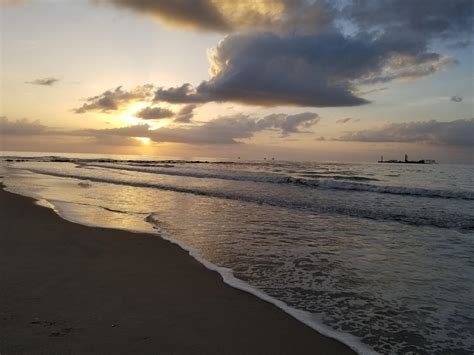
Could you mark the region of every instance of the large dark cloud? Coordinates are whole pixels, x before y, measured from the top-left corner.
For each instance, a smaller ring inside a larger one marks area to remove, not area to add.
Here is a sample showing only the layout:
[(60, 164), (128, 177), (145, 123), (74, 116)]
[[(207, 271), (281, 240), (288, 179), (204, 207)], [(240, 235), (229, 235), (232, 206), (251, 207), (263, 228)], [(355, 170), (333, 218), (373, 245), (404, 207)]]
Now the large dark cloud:
[(35, 80), (27, 82), (25, 83), (29, 84), (43, 86), (52, 86), (59, 81), (59, 79), (51, 77), (49, 77), (47, 78), (35, 79)]
[(469, 119), (460, 119), (448, 122), (442, 122), (434, 120), (428, 121), (400, 123), (393, 123), (380, 128), (369, 129), (360, 131), (347, 133), (338, 139), (344, 141), (375, 142), (399, 142), (439, 144), (454, 145), (474, 146), (474, 118)]
[(120, 86), (113, 90), (109, 90), (99, 95), (86, 99), (86, 102), (80, 107), (74, 110), (75, 113), (82, 114), (91, 111), (108, 112), (120, 110), (130, 103), (137, 101), (147, 101), (150, 97), (153, 90), (153, 86), (147, 83), (146, 85), (138, 86), (128, 92)]
[(357, 85), (386, 82), (398, 79), (413, 79), (431, 74), (439, 70), (449, 62), (447, 58), (427, 50), (426, 44), (423, 40), (407, 37), (402, 34), (372, 35), (365, 33), (350, 37), (331, 31), (315, 35), (301, 34), (290, 34), (258, 33), (230, 35), (220, 42), (213, 50), (210, 58), (212, 78), (203, 82), (194, 89), (189, 83), (175, 88), (160, 89), (156, 92), (155, 100), (176, 103), (201, 103), (213, 101), (233, 101), (248, 104), (270, 106), (287, 105), (320, 107), (361, 105), (369, 102), (354, 93)]
[(269, 106), (287, 105), (304, 106), (349, 106), (367, 103), (364, 99), (352, 95), (350, 82), (330, 68), (322, 68), (328, 63), (335, 64), (344, 60), (341, 51), (346, 44), (343, 37), (337, 34), (328, 34), (316, 36), (306, 35), (278, 35), (270, 33), (244, 34), (227, 36), (213, 51), (211, 58), (211, 71), (213, 75), (211, 79), (200, 84), (195, 90), (187, 84), (177, 88), (157, 90), (155, 100), (174, 102), (190, 102), (231, 101), (249, 104)]
[[(146, 0), (96, 0), (152, 16), (160, 20), (182, 26), (230, 33), (210, 51), (211, 78), (195, 86), (187, 83), (171, 88), (161, 88), (155, 92), (155, 101), (185, 104), (198, 104), (231, 101), (250, 105), (320, 107), (354, 106), (370, 103), (362, 96), (382, 89), (373, 87), (378, 83), (388, 83), (395, 80), (413, 80), (434, 74), (457, 61), (431, 48), (443, 48), (438, 45), (442, 40), (467, 44), (472, 30), (474, 12), (472, 0), (352, 0), (331, 2), (323, 0), (267, 0), (263, 1), (205, 0), (188, 1)], [(113, 110), (117, 105), (110, 93), (90, 99), (78, 112), (90, 109), (106, 111)]]

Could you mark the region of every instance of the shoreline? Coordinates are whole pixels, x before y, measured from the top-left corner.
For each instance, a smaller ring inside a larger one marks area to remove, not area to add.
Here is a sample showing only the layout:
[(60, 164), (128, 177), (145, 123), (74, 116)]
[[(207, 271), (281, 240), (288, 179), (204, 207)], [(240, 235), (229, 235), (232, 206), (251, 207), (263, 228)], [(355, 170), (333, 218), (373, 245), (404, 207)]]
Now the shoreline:
[(329, 354), (355, 354), (350, 348), (336, 340), (323, 336), (273, 305), (225, 284), (219, 274), (206, 268), (178, 246), (162, 238), (151, 238), (148, 234), (109, 229), (89, 227), (66, 221), (47, 208), (35, 205), (33, 199), (7, 192), (1, 188), (0, 193), (1, 221), (0, 253), (5, 269), (0, 278), (3, 290), (0, 294), (0, 353), (45, 352), (96, 352), (142, 353), (157, 352), (167, 353), (294, 354), (314, 353)]

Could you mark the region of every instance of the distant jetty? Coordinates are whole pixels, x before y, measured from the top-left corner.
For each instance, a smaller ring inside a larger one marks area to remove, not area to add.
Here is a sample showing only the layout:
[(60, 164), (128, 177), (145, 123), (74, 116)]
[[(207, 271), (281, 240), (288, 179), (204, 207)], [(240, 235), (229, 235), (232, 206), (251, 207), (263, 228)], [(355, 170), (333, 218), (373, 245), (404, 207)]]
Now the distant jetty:
[(436, 162), (435, 160), (425, 159), (414, 161), (409, 160), (407, 154), (405, 154), (405, 159), (403, 160), (384, 160), (383, 156), (381, 156), (381, 159), (377, 162), (380, 163), (387, 163), (406, 164), (436, 164)]

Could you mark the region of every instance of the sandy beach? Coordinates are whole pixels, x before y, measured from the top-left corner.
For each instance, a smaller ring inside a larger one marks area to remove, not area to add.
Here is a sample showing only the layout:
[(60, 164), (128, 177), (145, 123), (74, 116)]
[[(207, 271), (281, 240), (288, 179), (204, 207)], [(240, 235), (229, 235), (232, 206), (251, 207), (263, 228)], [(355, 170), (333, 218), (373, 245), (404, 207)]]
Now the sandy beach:
[(349, 348), (310, 329), (274, 306), (224, 284), (220, 275), (205, 268), (176, 245), (150, 235), (82, 226), (63, 220), (51, 210), (35, 205), (31, 199), (0, 190), (0, 257), (2, 271), (0, 275), (0, 354), (35, 353), (133, 353), (198, 354), (353, 354)]

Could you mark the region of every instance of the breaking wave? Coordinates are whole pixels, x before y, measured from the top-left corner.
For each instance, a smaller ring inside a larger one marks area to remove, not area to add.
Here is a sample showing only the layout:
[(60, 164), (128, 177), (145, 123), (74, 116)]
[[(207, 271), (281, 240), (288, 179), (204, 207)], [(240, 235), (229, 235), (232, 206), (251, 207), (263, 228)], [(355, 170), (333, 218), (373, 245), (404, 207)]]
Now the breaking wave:
[(350, 180), (359, 181), (378, 181), (377, 179), (359, 176), (346, 176), (342, 175), (326, 176), (316, 173), (310, 176), (313, 178), (305, 178), (275, 174), (246, 172), (237, 174), (232, 174), (220, 171), (212, 172), (191, 170), (181, 171), (168, 168), (163, 169), (154, 167), (153, 168), (143, 167), (119, 166), (108, 164), (87, 164), (86, 166), (119, 170), (132, 171), (164, 175), (212, 179), (216, 179), (240, 181), (262, 182), (284, 184), (291, 184), (317, 188), (354, 191), (363, 192), (384, 193), (388, 194), (416, 196), (434, 198), (474, 200), (474, 192), (466, 191), (441, 190), (396, 186), (389, 186), (370, 184), (358, 182), (350, 182)]

